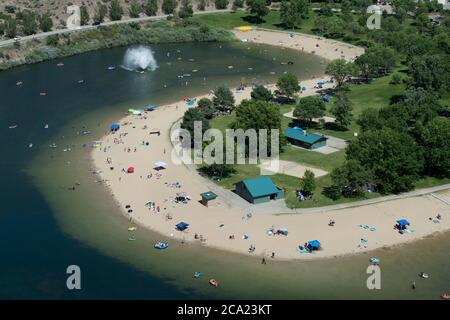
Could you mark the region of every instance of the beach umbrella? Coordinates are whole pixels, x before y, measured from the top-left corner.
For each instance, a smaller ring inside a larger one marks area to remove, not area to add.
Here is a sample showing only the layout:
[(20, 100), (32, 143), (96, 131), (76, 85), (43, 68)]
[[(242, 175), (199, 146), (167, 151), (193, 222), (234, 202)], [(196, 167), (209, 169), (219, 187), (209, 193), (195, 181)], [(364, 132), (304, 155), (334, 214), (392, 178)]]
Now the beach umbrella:
[(120, 126), (120, 125), (115, 123), (111, 125), (111, 131), (115, 131), (119, 130)]
[(134, 167), (130, 167), (127, 169), (127, 173), (134, 173)]
[(152, 111), (156, 109), (156, 105), (152, 104), (150, 104), (147, 106), (147, 110), (150, 111)]

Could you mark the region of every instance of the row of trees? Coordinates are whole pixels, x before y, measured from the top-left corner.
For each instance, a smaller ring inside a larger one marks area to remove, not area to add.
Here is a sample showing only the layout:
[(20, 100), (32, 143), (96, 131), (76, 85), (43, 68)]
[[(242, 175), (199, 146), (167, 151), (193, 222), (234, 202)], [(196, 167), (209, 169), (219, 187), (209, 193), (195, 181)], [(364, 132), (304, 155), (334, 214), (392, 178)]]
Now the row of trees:
[[(39, 31), (46, 32), (51, 31), (54, 25), (51, 15), (48, 12), (40, 16), (30, 10), (18, 11), (12, 9), (7, 11), (7, 14), (3, 14), (0, 18), (3, 18), (4, 22), (0, 24), (0, 36), (4, 34), (9, 38), (14, 38), (19, 32), (19, 25), (24, 35), (32, 35)], [(118, 0), (111, 0), (108, 5), (100, 1), (96, 5), (92, 19), (93, 24), (96, 25), (103, 23), (107, 15), (111, 21), (121, 20), (126, 11)], [(155, 16), (158, 12), (158, 4), (157, 0), (147, 0), (143, 3), (136, 0), (132, 0), (128, 8), (128, 15), (132, 18), (137, 18), (142, 13), (148, 16)], [(182, 18), (192, 17), (193, 13), (193, 8), (190, 0), (182, 0), (178, 14)], [(165, 14), (173, 14), (178, 5), (177, 0), (163, 0), (161, 6), (161, 11)], [(89, 25), (91, 18), (87, 6), (83, 5), (80, 8), (80, 25)], [(207, 4), (206, 0), (202, 0), (198, 2), (198, 10), (205, 10)], [(228, 6), (228, 0), (217, 0), (217, 5), (222, 6), (224, 1), (226, 2), (225, 6)], [(11, 14), (15, 14), (14, 18)]]
[(40, 16), (39, 16), (33, 12), (27, 10), (19, 13), (21, 14), (16, 14), (16, 18), (12, 18), (11, 16), (7, 15), (4, 16), (4, 22), (0, 24), (0, 36), (4, 34), (9, 38), (14, 38), (18, 32), (19, 27), (21, 27), (22, 31), (25, 35), (30, 35), (35, 34), (39, 30), (43, 32), (49, 32), (53, 27), (53, 22), (51, 18), (49, 13), (46, 13)]
[[(380, 109), (366, 109), (357, 121), (362, 133), (348, 146), (345, 164), (331, 172), (332, 184), (325, 189), (325, 194), (332, 198), (357, 196), (369, 190), (376, 190), (383, 193), (396, 193), (411, 190), (419, 179), (429, 176), (440, 178), (450, 178), (450, 122), (448, 118), (449, 111), (448, 106), (441, 104), (439, 98), (450, 89), (449, 32), (450, 23), (444, 23), (439, 26), (432, 25), (425, 13), (416, 14), (415, 24), (403, 26), (401, 21), (401, 15), (383, 18), (383, 29), (368, 34), (370, 39), (376, 43), (367, 49), (365, 54), (357, 58), (355, 63), (360, 75), (367, 79), (386, 74), (400, 60), (404, 60), (403, 64), (407, 67), (406, 91), (402, 96), (395, 99), (390, 106)], [(398, 74), (392, 81), (399, 83)]]

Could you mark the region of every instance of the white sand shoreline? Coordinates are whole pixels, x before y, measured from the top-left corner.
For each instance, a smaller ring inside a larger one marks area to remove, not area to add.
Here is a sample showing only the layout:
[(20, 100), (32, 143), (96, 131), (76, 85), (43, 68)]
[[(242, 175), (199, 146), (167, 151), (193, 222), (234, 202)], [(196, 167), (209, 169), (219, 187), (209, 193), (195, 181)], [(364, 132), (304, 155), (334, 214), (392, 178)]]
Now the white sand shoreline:
[[(283, 260), (324, 258), (359, 253), (387, 246), (392, 246), (408, 242), (450, 229), (450, 207), (437, 199), (429, 195), (411, 198), (392, 200), (360, 207), (337, 210), (329, 212), (278, 215), (259, 213), (247, 219), (247, 210), (231, 209), (222, 201), (216, 206), (207, 208), (198, 202), (201, 193), (208, 190), (201, 176), (193, 174), (185, 165), (174, 165), (169, 158), (172, 147), (168, 131), (187, 109), (186, 104), (181, 101), (157, 108), (141, 117), (128, 115), (119, 121), (122, 127), (116, 134), (108, 134), (101, 138), (103, 149), (94, 149), (92, 156), (94, 168), (102, 171), (100, 175), (124, 214), (128, 214), (125, 206), (130, 204), (134, 223), (169, 237), (180, 240), (200, 242), (194, 239), (194, 234), (202, 235), (205, 240), (203, 244), (214, 248), (248, 255), (248, 249), (251, 244), (255, 246), (254, 256), (270, 256), (274, 251), (276, 259)], [(317, 47), (315, 42), (320, 41), (319, 48), (326, 49), (329, 44), (324, 40), (310, 39), (296, 34), (292, 40), (288, 34), (260, 31), (251, 31), (237, 37), (246, 37), (249, 41), (274, 45), (284, 44), (298, 50), (302, 50), (294, 41), (299, 41), (306, 50)], [(315, 254), (300, 254), (297, 250), (298, 246), (314, 238), (321, 241), (323, 249)], [(408, 218), (415, 233), (401, 235), (393, 229), (396, 219)], [(340, 58), (342, 50), (349, 60), (362, 51), (352, 51), (348, 48), (333, 47), (325, 56), (329, 59)], [(289, 228), (289, 236), (267, 236), (266, 231), (273, 226), (277, 228)], [(186, 204), (178, 204), (173, 201), (176, 192), (187, 192), (192, 199)], [(162, 176), (157, 178), (157, 172), (151, 168), (156, 161), (163, 161), (167, 163), (167, 169), (160, 172)], [(175, 231), (175, 225), (181, 221), (185, 221), (191, 224), (187, 232)], [(237, 102), (250, 96), (250, 87), (236, 95)], [(438, 212), (443, 217), (439, 224), (427, 219), (435, 217)], [(155, 210), (150, 210), (144, 206), (149, 201), (155, 202)], [(318, 80), (300, 81), (309, 88)], [(129, 174), (123, 173), (129, 166), (133, 166), (136, 172)], [(160, 129), (161, 135), (148, 135), (152, 129)], [(182, 188), (173, 188), (169, 185), (178, 181)], [(358, 226), (365, 225), (376, 228), (375, 232)], [(330, 219), (336, 220), (335, 227), (327, 226)], [(310, 89), (302, 95), (313, 94), (313, 90)], [(107, 157), (112, 159), (112, 165), (106, 162)], [(235, 235), (234, 241), (229, 239), (229, 235)], [(149, 146), (142, 145), (141, 141), (148, 142)], [(241, 239), (244, 234), (248, 236), (247, 240)], [(146, 178), (152, 172), (152, 178)], [(169, 214), (173, 219), (166, 219)], [(361, 244), (361, 239), (368, 240)], [(121, 140), (115, 143), (114, 138)]]

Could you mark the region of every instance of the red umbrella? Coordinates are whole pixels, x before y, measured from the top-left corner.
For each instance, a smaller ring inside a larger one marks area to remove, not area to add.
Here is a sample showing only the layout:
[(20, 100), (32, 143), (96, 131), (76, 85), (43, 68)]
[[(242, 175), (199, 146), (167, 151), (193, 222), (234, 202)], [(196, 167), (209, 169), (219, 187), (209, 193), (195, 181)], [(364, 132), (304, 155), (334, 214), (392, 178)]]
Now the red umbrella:
[(134, 167), (129, 167), (127, 170), (128, 173), (134, 173)]

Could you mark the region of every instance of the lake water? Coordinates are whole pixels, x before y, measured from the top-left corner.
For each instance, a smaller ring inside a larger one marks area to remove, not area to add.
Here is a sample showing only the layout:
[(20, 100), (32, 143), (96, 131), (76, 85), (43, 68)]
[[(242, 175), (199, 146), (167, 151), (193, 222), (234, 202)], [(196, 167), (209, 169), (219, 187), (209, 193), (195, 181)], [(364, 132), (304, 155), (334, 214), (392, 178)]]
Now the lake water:
[[(450, 290), (450, 239), (448, 233), (395, 248), (378, 250), (372, 253), (315, 261), (271, 262), (265, 266), (257, 259), (190, 244), (182, 244), (168, 238), (170, 249), (163, 251), (153, 250), (153, 242), (165, 239), (156, 233), (141, 229), (136, 232), (137, 241), (128, 242), (127, 222), (107, 191), (90, 172), (90, 143), (102, 136), (112, 122), (120, 118), (128, 108), (144, 108), (147, 103), (161, 104), (207, 92), (222, 83), (234, 87), (241, 82), (272, 82), (285, 71), (291, 71), (303, 79), (323, 74), (326, 64), (324, 60), (292, 50), (260, 45), (203, 43), (205, 44), (152, 45), (158, 67), (155, 71), (141, 74), (119, 68), (127, 47), (101, 51), (63, 59), (64, 66), (58, 68), (56, 60), (0, 72), (0, 143), (3, 153), (0, 159), (0, 198), (2, 202), (0, 213), (0, 298), (83, 299), (110, 298), (141, 299), (266, 298), (309, 299), (342, 298), (438, 298), (439, 294)], [(370, 255), (382, 258), (382, 290), (369, 291), (366, 287), (366, 270)], [(66, 287), (66, 267), (73, 264), (81, 266), (82, 290), (69, 291)], [(424, 270), (432, 275), (428, 280), (418, 279), (417, 273)], [(220, 288), (213, 288), (206, 282), (213, 277), (219, 280)], [(76, 180), (82, 184), (74, 191), (67, 190)], [(200, 279), (192, 278), (195, 270), (204, 273)], [(417, 291), (409, 289), (412, 280), (417, 282)], [(294, 60), (293, 66), (280, 63)], [(116, 70), (107, 70), (107, 66), (117, 66)], [(48, 148), (54, 142), (58, 148)], [(179, 78), (184, 73), (192, 76)], [(7, 129), (15, 123), (17, 128)], [(86, 129), (92, 133), (84, 136)]]

